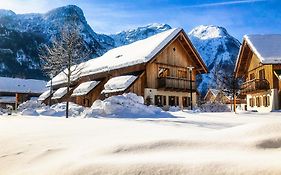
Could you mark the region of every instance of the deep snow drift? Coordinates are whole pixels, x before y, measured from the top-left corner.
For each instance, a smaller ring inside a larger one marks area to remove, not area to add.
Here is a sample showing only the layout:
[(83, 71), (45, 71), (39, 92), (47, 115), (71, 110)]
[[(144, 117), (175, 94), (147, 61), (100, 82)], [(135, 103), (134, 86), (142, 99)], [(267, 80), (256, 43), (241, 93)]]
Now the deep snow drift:
[[(15, 175), (38, 174), (42, 175), (57, 174), (63, 175), (86, 174), (141, 174), (145, 175), (158, 174), (166, 175), (179, 174), (233, 174), (257, 175), (272, 174), (281, 174), (281, 131), (281, 124), (280, 113), (260, 114), (254, 113), (235, 115), (231, 113), (213, 113), (193, 114), (180, 111), (171, 114), (180, 118), (154, 118), (150, 119), (144, 118), (135, 120), (96, 118), (70, 118), (15, 116), (0, 116), (0, 123), (0, 175)], [(127, 116), (133, 118), (135, 116)]]
[[(69, 117), (99, 117), (120, 118), (152, 118), (175, 117), (170, 114), (162, 110), (161, 108), (153, 106), (148, 106), (144, 104), (144, 100), (142, 96), (138, 96), (133, 93), (126, 94), (115, 96), (110, 97), (104, 100), (96, 100), (90, 108), (83, 107), (71, 102), (69, 104)], [(65, 116), (66, 103), (61, 103), (55, 104), (50, 107), (40, 103), (39, 101), (31, 100), (19, 105), (18, 110), (21, 115), (40, 116), (50, 116), (61, 117)]]

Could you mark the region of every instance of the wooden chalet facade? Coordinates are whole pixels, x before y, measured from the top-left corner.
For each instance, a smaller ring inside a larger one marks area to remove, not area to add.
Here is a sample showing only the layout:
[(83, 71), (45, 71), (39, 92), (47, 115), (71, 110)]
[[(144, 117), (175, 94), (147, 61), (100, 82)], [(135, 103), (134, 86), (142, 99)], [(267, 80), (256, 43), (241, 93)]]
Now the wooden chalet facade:
[[(197, 90), (195, 80), (197, 74), (207, 73), (207, 68), (200, 56), (197, 52), (183, 29), (178, 28), (169, 30), (140, 41), (124, 46), (110, 50), (101, 57), (87, 61), (83, 64), (86, 68), (82, 70), (78, 78), (73, 78), (72, 87), (75, 92), (83, 82), (85, 85), (90, 81), (94, 81), (98, 82), (94, 87), (86, 88), (88, 92), (74, 95), (69, 94), (71, 101), (84, 106), (91, 106), (96, 99), (102, 99), (114, 95), (131, 92), (143, 97), (146, 103), (163, 107), (166, 106), (175, 106), (186, 107), (190, 106), (190, 92), (192, 92), (193, 98), (193, 105), (197, 103), (196, 94)], [(55, 90), (65, 86), (65, 77), (60, 74), (53, 78)], [(195, 67), (191, 73), (192, 80), (189, 79), (190, 75), (187, 66)], [(190, 81), (192, 85), (190, 87)]]
[(247, 110), (254, 110), (262, 112), (266, 112), (281, 109), (281, 43), (281, 35), (249, 35), (244, 37), (244, 38), (236, 64), (235, 71), (235, 77), (242, 77), (244, 81), (241, 88), (241, 94), (247, 96)]

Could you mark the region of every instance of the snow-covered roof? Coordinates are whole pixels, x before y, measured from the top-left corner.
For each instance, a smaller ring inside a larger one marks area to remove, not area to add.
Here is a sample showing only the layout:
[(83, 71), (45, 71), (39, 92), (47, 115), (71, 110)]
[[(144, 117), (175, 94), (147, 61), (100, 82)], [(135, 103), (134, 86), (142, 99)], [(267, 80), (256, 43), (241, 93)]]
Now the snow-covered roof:
[(4, 92), (23, 93), (43, 93), (46, 89), (46, 84), (47, 82), (42, 80), (28, 79), (13, 78), (5, 77), (0, 77), (0, 92)]
[(38, 99), (39, 101), (43, 101), (49, 97), (50, 95), (50, 90), (48, 90), (46, 91), (40, 95)]
[(104, 85), (104, 91), (103, 89), (102, 93), (110, 93), (124, 91), (137, 79), (137, 76), (130, 75), (126, 75), (124, 76), (120, 76), (112, 78)]
[(253, 52), (254, 52), (263, 64), (281, 64), (281, 34), (269, 34), (265, 35), (245, 35), (244, 38)]
[(63, 97), (65, 94), (66, 96), (67, 91), (67, 87), (61, 87), (63, 88), (59, 88), (56, 92), (55, 91), (52, 97), (52, 99), (59, 99)]
[(100, 82), (101, 81), (90, 81), (82, 83), (73, 91), (72, 96), (79, 96), (88, 94), (91, 90), (95, 88)]
[(15, 103), (16, 101), (16, 97), (14, 96), (1, 96), (0, 99), (0, 103)]
[[(138, 64), (145, 63), (149, 61), (162, 49), (183, 29), (180, 28), (174, 28), (142, 40), (137, 41), (133, 43), (119, 47), (110, 50), (100, 57), (93, 59), (81, 64), (80, 66), (83, 67), (79, 75), (74, 75), (77, 76), (70, 79), (74, 80), (80, 77), (108, 71), (129, 66), (132, 66)], [(66, 82), (66, 75), (62, 72), (53, 78), (53, 84), (56, 85), (61, 84)]]

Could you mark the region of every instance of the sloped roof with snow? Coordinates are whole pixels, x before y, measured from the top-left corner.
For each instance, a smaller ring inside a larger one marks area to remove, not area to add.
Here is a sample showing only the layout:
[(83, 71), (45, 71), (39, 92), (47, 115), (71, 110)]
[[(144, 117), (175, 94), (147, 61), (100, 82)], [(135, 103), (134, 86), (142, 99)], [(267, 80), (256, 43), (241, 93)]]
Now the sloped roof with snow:
[(112, 78), (104, 85), (104, 91), (103, 89), (102, 93), (107, 93), (120, 92), (124, 91), (139, 77), (131, 75), (126, 75), (124, 76), (120, 76)]
[(43, 101), (49, 97), (50, 95), (50, 90), (48, 90), (46, 91), (40, 95), (38, 99), (39, 101)]
[(52, 97), (52, 99), (59, 99), (63, 97), (65, 94), (66, 96), (67, 91), (67, 87), (61, 87), (63, 88), (59, 88), (57, 91), (56, 90)]
[(257, 56), (263, 64), (281, 64), (281, 34), (268, 34), (266, 35), (245, 35), (244, 38), (250, 47), (251, 49)]
[(72, 96), (79, 96), (88, 94), (91, 90), (95, 88), (100, 82), (101, 81), (90, 81), (82, 83), (76, 88), (75, 89), (72, 94)]
[[(183, 29), (179, 28), (174, 28), (142, 40), (137, 41), (131, 44), (118, 47), (108, 51), (103, 55), (97, 58), (88, 61), (79, 65), (83, 68), (80, 73), (77, 77), (72, 77), (72, 81), (80, 77), (108, 71), (139, 64), (148, 62), (175, 37), (176, 37), (178, 33)], [(66, 82), (66, 75), (62, 72), (53, 78), (53, 85), (61, 84)]]
[(46, 89), (46, 84), (47, 82), (42, 80), (28, 79), (13, 78), (5, 77), (0, 77), (0, 92), (4, 92), (19, 93), (39, 93), (37, 94), (43, 93)]

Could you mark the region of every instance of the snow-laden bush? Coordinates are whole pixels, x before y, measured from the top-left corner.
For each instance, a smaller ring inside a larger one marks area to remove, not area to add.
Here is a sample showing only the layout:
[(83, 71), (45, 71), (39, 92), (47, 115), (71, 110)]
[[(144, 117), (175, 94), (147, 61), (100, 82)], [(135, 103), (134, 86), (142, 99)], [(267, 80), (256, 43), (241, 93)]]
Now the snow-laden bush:
[(106, 117), (124, 117), (128, 118), (149, 117), (167, 117), (167, 113), (166, 113), (160, 108), (153, 106), (148, 106), (144, 105), (144, 100), (142, 96), (136, 96), (138, 95), (131, 93), (127, 93), (129, 94), (126, 94), (115, 96), (110, 97), (102, 101), (100, 100), (96, 100), (93, 104), (90, 109), (85, 110), (83, 116), (86, 117), (95, 117), (99, 116)]
[(212, 103), (206, 103), (202, 105), (201, 104), (200, 111), (203, 112), (229, 112), (231, 111), (229, 107), (225, 104), (214, 102)]
[(36, 109), (41, 108), (45, 106), (45, 104), (43, 104), (40, 102), (36, 100), (29, 100), (23, 103), (18, 106), (18, 111), (21, 112), (26, 109), (34, 109), (32, 110)]
[(181, 110), (182, 109), (178, 106), (170, 106), (169, 109), (170, 112), (176, 112)]
[[(60, 103), (52, 105), (49, 111), (45, 111), (48, 112), (50, 114), (54, 112), (55, 110), (56, 112), (56, 113), (52, 115), (59, 116), (65, 116), (66, 106), (66, 102), (62, 102), (64, 103)], [(74, 117), (78, 116), (83, 112), (85, 108), (84, 107), (71, 102), (69, 104), (69, 115), (70, 117)]]
[[(28, 101), (23, 103), (19, 105), (18, 110), (22, 116), (23, 115), (37, 116), (39, 115), (50, 116), (54, 116), (61, 117), (65, 116), (66, 104), (66, 102), (55, 104), (50, 107), (40, 103), (39, 101), (31, 100)], [(78, 116), (84, 111), (84, 107), (78, 105), (74, 103), (70, 102), (69, 105), (69, 115), (70, 117), (74, 117)]]
[(24, 109), (21, 111), (21, 115), (35, 116), (39, 116), (39, 113), (35, 110), (37, 109), (27, 108), (25, 109)]

